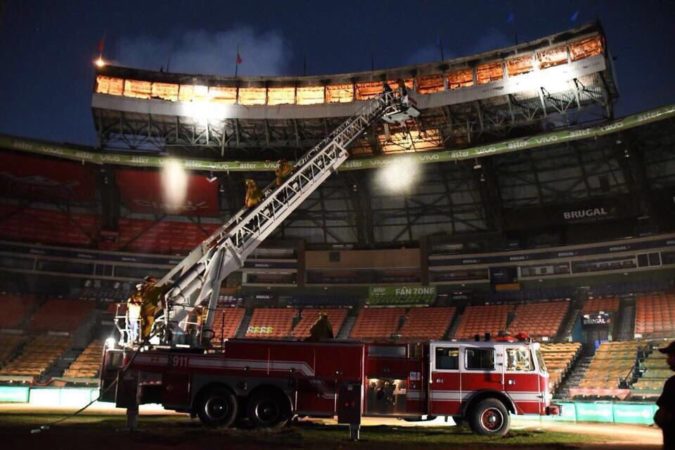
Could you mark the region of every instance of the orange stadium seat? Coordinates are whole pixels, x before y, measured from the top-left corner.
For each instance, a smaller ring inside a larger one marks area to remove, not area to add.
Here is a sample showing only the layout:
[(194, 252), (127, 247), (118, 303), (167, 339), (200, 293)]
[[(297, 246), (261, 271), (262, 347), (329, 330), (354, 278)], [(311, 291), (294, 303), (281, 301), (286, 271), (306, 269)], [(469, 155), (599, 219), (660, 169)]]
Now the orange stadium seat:
[(320, 313), (325, 313), (332, 326), (334, 336), (337, 336), (348, 314), (348, 309), (342, 309), (332, 308), (328, 309), (306, 308), (301, 311), (301, 319), (293, 329), (292, 336), (296, 338), (305, 338), (310, 336), (310, 330), (315, 321), (318, 319)]
[(671, 293), (656, 293), (638, 296), (636, 304), (635, 333), (641, 334), (645, 337), (660, 338), (667, 338), (675, 336), (675, 294)]
[(619, 388), (620, 382), (631, 375), (631, 369), (635, 366), (639, 348), (641, 343), (637, 341), (622, 341), (620, 342), (603, 342), (596, 352), (588, 369), (579, 383), (578, 390), (570, 390), (571, 396), (587, 396), (624, 398), (630, 393)]
[(35, 338), (24, 346), (23, 350), (18, 356), (7, 363), (0, 371), (0, 375), (9, 376), (37, 377), (43, 374), (70, 346), (71, 342), (69, 337), (44, 335)]
[(251, 320), (246, 333), (246, 338), (279, 339), (289, 337), (294, 319), (297, 314), (297, 310), (293, 309), (273, 308), (256, 308), (253, 313)]
[(98, 374), (101, 363), (102, 354), (104, 343), (100, 340), (93, 340), (71, 364), (64, 372), (64, 377), (77, 378), (95, 378)]
[(119, 219), (119, 228), (118, 249), (136, 252), (157, 253), (183, 253), (194, 248), (219, 227), (215, 224), (197, 224), (189, 222), (168, 221), (154, 222), (146, 220), (130, 219)]
[(30, 296), (20, 295), (0, 294), (0, 310), (3, 312), (0, 315), (0, 329), (20, 328), (27, 315), (34, 305), (34, 299)]
[(522, 304), (517, 306), (515, 310), (515, 317), (509, 326), (510, 331), (514, 334), (520, 332), (526, 332), (533, 337), (554, 337), (557, 333), (568, 309), (569, 305), (569, 301), (553, 301), (551, 302), (542, 302)]
[(7, 215), (0, 223), (0, 234), (3, 238), (21, 241), (82, 246), (90, 246), (98, 232), (98, 219), (95, 215), (79, 214), (69, 214), (58, 211), (33, 208), (18, 209), (0, 205), (0, 215)]
[(245, 314), (245, 308), (218, 308), (215, 312), (213, 324), (214, 337), (212, 341), (214, 345), (219, 343), (226, 339), (234, 338)]
[(382, 339), (390, 339), (397, 331), (401, 318), (405, 313), (405, 308), (364, 308), (359, 314), (354, 325), (351, 335), (352, 338), (369, 340)]
[(34, 332), (51, 331), (74, 332), (94, 309), (94, 302), (83, 300), (61, 299), (52, 299), (44, 303), (31, 318), (28, 325), (28, 330)]
[(619, 299), (616, 297), (599, 297), (597, 298), (589, 298), (584, 304), (582, 311), (582, 313), (587, 314), (592, 313), (596, 313), (600, 311), (609, 312), (614, 312), (618, 311), (619, 307)]
[(410, 309), (406, 316), (406, 320), (400, 331), (401, 339), (412, 340), (441, 339), (445, 334), (455, 314), (455, 307), (430, 307), (428, 308), (420, 307)]
[(466, 307), (461, 319), (454, 337), (460, 339), (471, 339), (477, 334), (482, 336), (486, 333), (490, 333), (495, 336), (501, 331), (506, 330), (507, 318), (508, 312), (512, 309), (512, 305), (471, 305)]

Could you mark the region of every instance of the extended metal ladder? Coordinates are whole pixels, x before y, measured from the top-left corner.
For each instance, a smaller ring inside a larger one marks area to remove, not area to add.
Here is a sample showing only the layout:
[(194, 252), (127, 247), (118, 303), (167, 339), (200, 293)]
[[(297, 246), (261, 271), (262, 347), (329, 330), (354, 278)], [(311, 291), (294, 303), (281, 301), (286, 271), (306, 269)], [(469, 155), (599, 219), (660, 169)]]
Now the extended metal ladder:
[[(221, 284), (228, 275), (242, 267), (244, 260), (306, 199), (348, 158), (348, 146), (376, 120), (385, 115), (396, 114), (402, 107), (399, 92), (387, 91), (367, 103), (354, 115), (345, 121), (295, 163), (293, 173), (280, 187), (271, 184), (263, 190), (264, 198), (258, 205), (251, 209), (244, 208), (197, 247), (158, 282), (158, 286), (167, 285), (172, 286), (165, 296), (164, 316), (157, 322), (163, 323), (165, 327), (184, 332), (190, 312), (197, 306), (209, 307), (203, 327), (211, 330)], [(161, 343), (168, 344), (172, 334), (176, 343), (175, 333), (165, 333)]]

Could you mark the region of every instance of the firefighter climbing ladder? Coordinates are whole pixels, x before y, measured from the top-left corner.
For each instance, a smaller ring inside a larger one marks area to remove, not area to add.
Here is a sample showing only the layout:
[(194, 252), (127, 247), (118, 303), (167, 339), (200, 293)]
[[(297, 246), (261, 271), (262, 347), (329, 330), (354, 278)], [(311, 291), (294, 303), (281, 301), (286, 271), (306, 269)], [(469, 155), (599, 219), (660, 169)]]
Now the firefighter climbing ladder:
[[(187, 256), (157, 284), (172, 286), (166, 296), (166, 305), (164, 315), (158, 322), (164, 324), (166, 330), (177, 327), (184, 332), (190, 312), (197, 306), (208, 307), (208, 312), (203, 325), (204, 329), (211, 329), (221, 284), (228, 275), (242, 267), (244, 261), (264, 240), (348, 158), (348, 146), (376, 120), (381, 118), (397, 120), (404, 108), (399, 92), (386, 91), (366, 104), (296, 162), (291, 176), (279, 188), (272, 184), (265, 189), (263, 200), (252, 209), (242, 209)], [(163, 333), (162, 344), (176, 343), (176, 333)]]

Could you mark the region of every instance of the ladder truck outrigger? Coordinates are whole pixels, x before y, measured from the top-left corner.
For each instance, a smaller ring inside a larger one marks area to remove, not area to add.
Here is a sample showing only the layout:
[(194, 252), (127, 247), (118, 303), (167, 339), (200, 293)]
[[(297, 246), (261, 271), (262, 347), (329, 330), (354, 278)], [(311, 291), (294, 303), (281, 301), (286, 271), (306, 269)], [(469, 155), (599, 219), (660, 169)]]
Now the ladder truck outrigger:
[[(369, 101), (296, 162), (291, 175), (279, 186), (272, 184), (265, 189), (263, 201), (251, 209), (244, 208), (192, 251), (156, 284), (166, 290), (161, 314), (156, 319), (151, 335), (142, 342), (130, 342), (124, 329), (120, 328), (121, 340), (106, 343), (101, 370), (100, 400), (114, 402), (117, 407), (126, 408), (129, 426), (135, 428), (139, 403), (158, 403), (169, 409), (197, 416), (206, 426), (230, 426), (237, 423), (266, 428), (279, 427), (294, 416), (337, 417), (339, 423), (349, 424), (352, 437), (357, 439), (362, 416), (369, 415), (423, 420), (435, 416), (467, 418), (474, 430), (484, 434), (504, 434), (509, 428), (509, 413), (551, 414), (558, 411), (550, 402), (547, 374), (536, 344), (524, 342), (508, 345), (490, 342), (463, 343), (434, 341), (411, 344), (369, 344), (354, 341), (307, 342), (230, 339), (224, 342), (222, 348), (211, 348), (209, 341), (221, 284), (228, 275), (242, 267), (245, 259), (317, 188), (346, 161), (350, 144), (378, 119), (393, 123), (416, 118), (420, 114), (413, 99), (405, 90), (386, 91)], [(204, 308), (206, 312), (201, 331), (189, 334), (191, 314)], [(527, 370), (508, 372), (507, 359), (511, 353), (520, 355)], [(479, 369), (472, 367), (477, 363), (486, 364)]]

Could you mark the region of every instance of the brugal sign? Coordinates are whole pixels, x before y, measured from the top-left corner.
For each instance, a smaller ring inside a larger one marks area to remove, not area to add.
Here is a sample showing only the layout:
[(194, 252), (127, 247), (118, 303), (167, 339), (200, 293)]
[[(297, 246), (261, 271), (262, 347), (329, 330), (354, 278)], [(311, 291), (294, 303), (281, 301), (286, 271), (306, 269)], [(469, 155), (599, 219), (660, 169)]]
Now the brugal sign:
[(626, 196), (618, 196), (611, 198), (606, 198), (600, 201), (586, 201), (573, 204), (554, 204), (537, 207), (516, 208), (504, 210), (504, 218), (506, 229), (524, 230), (552, 226), (601, 222), (637, 216), (632, 201)]
[(590, 221), (601, 220), (605, 218), (610, 218), (615, 216), (615, 212), (609, 207), (602, 206), (600, 207), (570, 210), (562, 212), (563, 220), (570, 222), (579, 221)]

